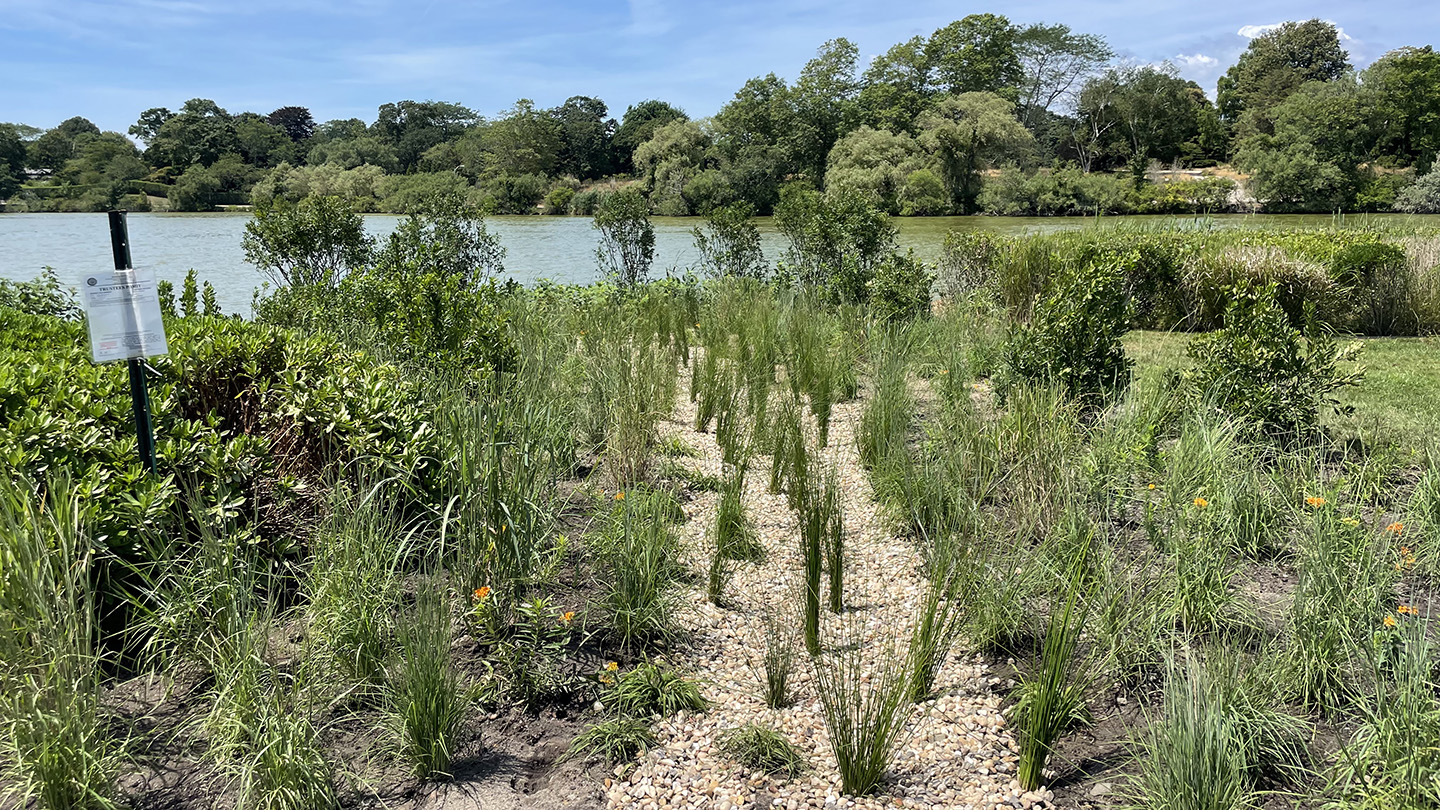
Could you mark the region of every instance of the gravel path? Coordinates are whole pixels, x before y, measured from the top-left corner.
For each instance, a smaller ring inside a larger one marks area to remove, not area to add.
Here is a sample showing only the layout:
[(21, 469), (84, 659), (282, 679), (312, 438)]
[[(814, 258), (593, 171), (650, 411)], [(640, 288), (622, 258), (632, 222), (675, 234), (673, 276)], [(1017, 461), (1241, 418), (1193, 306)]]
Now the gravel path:
[[(681, 527), (681, 542), (700, 581), (686, 591), (680, 620), (689, 639), (674, 662), (700, 683), (713, 708), (702, 715), (679, 714), (654, 726), (660, 744), (632, 764), (622, 765), (606, 780), (609, 805), (630, 808), (878, 808), (882, 807), (1023, 809), (1048, 803), (1048, 791), (1025, 795), (1014, 780), (1018, 747), (999, 710), (998, 680), (983, 663), (951, 655), (937, 674), (937, 698), (912, 709), (909, 727), (881, 793), (857, 799), (843, 795), (809, 666), (802, 649), (792, 681), (793, 705), (781, 710), (767, 709), (748, 659), (764, 654), (763, 617), (767, 608), (795, 611), (801, 569), (797, 523), (783, 496), (767, 493), (768, 457), (756, 457), (746, 481), (746, 510), (768, 555), (763, 563), (737, 563), (720, 610), (704, 598), (704, 575), (712, 550), (707, 537), (719, 499), (718, 493), (701, 493), (685, 507), (690, 520)], [(821, 613), (827, 635), (847, 619), (874, 645), (892, 641), (901, 653), (926, 589), (912, 545), (889, 535), (860, 462), (854, 440), (862, 405), (858, 402), (835, 405), (825, 460), (837, 473), (844, 503), (847, 555), (846, 604), (852, 608), (843, 618)], [(810, 770), (794, 780), (751, 772), (720, 754), (716, 740), (724, 730), (757, 721), (780, 731), (809, 758)], [(723, 469), (714, 436), (693, 431), (695, 405), (682, 395), (675, 415), (660, 426), (663, 436), (678, 438), (700, 455), (679, 460), (690, 469), (720, 477)]]

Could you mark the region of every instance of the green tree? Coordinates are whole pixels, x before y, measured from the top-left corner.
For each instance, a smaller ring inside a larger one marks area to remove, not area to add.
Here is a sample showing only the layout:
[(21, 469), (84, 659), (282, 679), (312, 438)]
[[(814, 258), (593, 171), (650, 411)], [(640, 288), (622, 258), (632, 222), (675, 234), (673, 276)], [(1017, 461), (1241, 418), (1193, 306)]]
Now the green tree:
[(225, 154), (238, 153), (239, 145), (234, 120), (226, 111), (209, 99), (191, 99), (183, 105), (181, 111), (165, 120), (148, 144), (145, 155), (150, 164), (157, 167), (171, 166), (183, 169), (192, 165), (209, 166)]
[(177, 179), (169, 191), (168, 199), (171, 210), (183, 212), (206, 211), (214, 207), (214, 196), (221, 191), (221, 184), (204, 165), (195, 164), (188, 167)]
[(1204, 152), (1201, 142), (1206, 120), (1214, 121), (1209, 103), (1198, 86), (1179, 77), (1173, 66), (1167, 63), (1159, 66), (1150, 65), (1118, 67), (1088, 81), (1081, 92), (1077, 110), (1076, 146), (1082, 154), (1081, 165), (1088, 170), (1092, 161), (1099, 159), (1108, 166), (1128, 165), (1140, 183), (1150, 160), (1175, 161), (1184, 155)]
[(778, 199), (781, 184), (798, 170), (786, 139), (794, 123), (794, 111), (791, 91), (784, 81), (773, 74), (748, 80), (722, 108), (713, 120), (715, 148), (732, 192), (740, 199), (751, 203), (760, 214), (770, 212)]
[(309, 108), (301, 106), (284, 106), (272, 111), (265, 119), (268, 123), (285, 133), (292, 141), (299, 143), (307, 140), (315, 134), (317, 127)]
[(938, 156), (941, 170), (955, 208), (964, 213), (974, 213), (981, 186), (980, 172), (1005, 158), (1012, 158), (1033, 146), (1033, 138), (1015, 117), (1013, 102), (992, 93), (972, 92), (943, 98), (920, 118), (921, 143)]
[(376, 123), (372, 127), (373, 133), (384, 139), (395, 153), (401, 171), (409, 172), (415, 169), (424, 153), (438, 144), (456, 137), (481, 120), (478, 114), (464, 106), (449, 102), (404, 100), (379, 106)]
[(1252, 174), (1248, 190), (1271, 211), (1330, 211), (1350, 209), (1370, 174), (1365, 164), (1372, 150), (1378, 128), (1374, 108), (1374, 94), (1351, 79), (1327, 82), (1312, 82), (1301, 87), (1272, 110), (1274, 135), (1257, 133), (1246, 138), (1237, 149), (1236, 164)]
[(601, 99), (575, 95), (551, 112), (558, 125), (559, 147), (557, 161), (557, 171), (583, 180), (603, 177), (613, 172), (611, 142), (617, 127), (615, 120), (607, 118), (608, 108)]
[(254, 113), (246, 112), (236, 116), (234, 120), (238, 153), (245, 162), (252, 166), (268, 168), (294, 159), (294, 143), (284, 131), (268, 122), (265, 118)]
[(147, 142), (154, 140), (158, 135), (161, 127), (175, 114), (167, 108), (161, 107), (147, 109), (141, 113), (136, 124), (129, 127), (128, 133)]
[(0, 199), (7, 199), (16, 193), (24, 176), (27, 154), (26, 146), (15, 124), (0, 123)]
[(87, 119), (80, 117), (72, 117), (54, 128), (49, 130), (28, 145), (28, 162), (31, 167), (42, 169), (58, 170), (69, 160), (75, 157), (78, 151), (77, 141), (87, 136), (100, 135), (100, 129)]
[(84, 136), (79, 139), (76, 156), (67, 162), (57, 174), (57, 178), (66, 183), (84, 185), (126, 181), (143, 178), (148, 174), (148, 168), (140, 158), (140, 153), (135, 144), (123, 135), (115, 132), (107, 132), (91, 136)]
[(1377, 154), (1388, 157), (1400, 165), (1414, 165), (1421, 174), (1428, 172), (1440, 146), (1440, 92), (1440, 53), (1436, 53), (1430, 45), (1423, 48), (1402, 48), (1385, 54), (1362, 73), (1362, 84), (1374, 92), (1378, 118), (1382, 128), (1378, 135)]
[(1018, 105), (1022, 122), (1033, 131), (1053, 107), (1064, 102), (1079, 90), (1084, 80), (1112, 59), (1115, 55), (1102, 36), (1074, 33), (1068, 26), (1060, 24), (1048, 25), (1042, 23), (1032, 25), (1020, 30), (1016, 37), (1015, 46), (1023, 77), (1019, 88)]
[(383, 275), (389, 273), (397, 275), (432, 274), (457, 280), (461, 289), (473, 290), (503, 271), (504, 250), (497, 237), (487, 230), (482, 211), (460, 194), (440, 193), (426, 197), (400, 224), (385, 241), (375, 260), (376, 271)]
[(592, 225), (600, 234), (600, 243), (595, 252), (601, 273), (623, 289), (630, 289), (647, 280), (654, 257), (655, 234), (649, 216), (647, 200), (638, 189), (628, 188), (603, 198), (597, 208)]
[(697, 226), (691, 231), (705, 271), (712, 277), (734, 276), (759, 279), (763, 279), (767, 270), (758, 229), (753, 222), (754, 208), (749, 203), (740, 202), (715, 208), (707, 217), (704, 228)]
[(909, 175), (922, 169), (934, 170), (939, 167), (933, 157), (925, 152), (914, 138), (903, 132), (898, 134), (863, 126), (840, 139), (830, 153), (826, 177), (826, 192), (844, 189), (858, 192), (868, 197), (873, 205), (890, 214), (900, 213), (902, 198)]
[(364, 165), (378, 166), (388, 172), (398, 171), (400, 164), (399, 159), (389, 144), (378, 136), (368, 135), (362, 135), (352, 138), (327, 139), (315, 144), (309, 151), (306, 162), (315, 166), (330, 164), (349, 169)]
[(1247, 49), (1218, 82), (1217, 101), (1221, 117), (1228, 123), (1237, 123), (1246, 112), (1252, 113), (1243, 136), (1252, 131), (1269, 132), (1268, 112), (1307, 82), (1335, 80), (1350, 70), (1347, 52), (1341, 47), (1338, 29), (1331, 23), (1316, 18), (1303, 22), (1287, 22), (1253, 39)]
[(926, 53), (926, 39), (918, 36), (893, 46), (883, 54), (872, 61), (863, 74), (857, 103), (861, 120), (874, 128), (914, 134), (916, 120), (932, 98), (931, 85), (932, 65)]
[(374, 241), (365, 233), (362, 219), (351, 207), (350, 202), (339, 197), (311, 195), (294, 204), (280, 197), (268, 202), (257, 202), (252, 220), (246, 224), (242, 245), (247, 261), (268, 275), (277, 287), (335, 289), (349, 271), (369, 263)]
[(691, 213), (684, 195), (686, 186), (703, 170), (706, 151), (711, 141), (698, 122), (677, 120), (658, 128), (651, 139), (640, 146), (634, 153), (633, 160), (636, 171), (641, 177), (652, 207), (659, 214), (665, 216), (683, 216)]
[(790, 94), (793, 116), (784, 138), (794, 162), (801, 172), (818, 184), (825, 176), (827, 157), (838, 139), (857, 125), (859, 109), (857, 102), (860, 85), (857, 76), (858, 48), (846, 38), (827, 41), (804, 67)]
[(973, 92), (986, 92), (998, 94), (1014, 101), (1023, 76), (1023, 68), (1018, 51), (1019, 29), (1003, 16), (991, 14), (972, 14), (933, 32), (926, 46), (926, 56), (934, 71), (932, 78), (937, 90), (954, 94)]
[(530, 99), (520, 99), (498, 119), (474, 131), (480, 139), (481, 177), (530, 174), (551, 175), (556, 171), (563, 148), (560, 124), (546, 111), (536, 108)]
[(612, 139), (613, 163), (617, 172), (633, 172), (632, 156), (635, 150), (653, 136), (656, 129), (676, 120), (688, 120), (688, 116), (680, 109), (662, 101), (650, 99), (628, 107)]
[(841, 299), (864, 300), (876, 266), (894, 250), (897, 231), (887, 215), (869, 202), (864, 195), (843, 188), (824, 196), (800, 181), (784, 186), (774, 216), (775, 226), (789, 242), (785, 264), (801, 283), (814, 286), (830, 286)]

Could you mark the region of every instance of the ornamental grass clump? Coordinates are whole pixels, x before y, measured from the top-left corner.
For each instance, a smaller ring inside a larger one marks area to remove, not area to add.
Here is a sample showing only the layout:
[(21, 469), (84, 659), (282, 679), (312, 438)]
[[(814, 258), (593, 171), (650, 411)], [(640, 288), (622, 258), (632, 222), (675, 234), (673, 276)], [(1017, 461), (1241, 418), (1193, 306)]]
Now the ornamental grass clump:
[(1253, 806), (1253, 796), (1245, 778), (1246, 761), (1239, 718), (1226, 712), (1218, 689), (1202, 668), (1192, 663), (1183, 669), (1172, 664), (1165, 690), (1163, 715), (1143, 733), (1136, 758), (1139, 769), (1132, 785), (1136, 806), (1172, 810), (1241, 810)]
[(60, 810), (105, 810), (116, 807), (114, 782), (122, 751), (121, 741), (115, 739), (101, 705), (101, 658), (94, 647), (97, 633), (94, 588), (95, 540), (90, 535), (79, 496), (63, 473), (47, 481), (48, 500), (43, 507), (35, 504), (36, 492), (21, 477), (0, 477), (0, 726), (0, 803)]
[(758, 662), (747, 653), (747, 661), (759, 684), (767, 708), (778, 709), (791, 705), (790, 684), (796, 663), (799, 659), (799, 639), (794, 622), (767, 606), (762, 616), (765, 645)]
[(740, 727), (725, 730), (719, 737), (720, 750), (727, 756), (752, 770), (774, 775), (782, 775), (793, 779), (805, 771), (807, 764), (801, 752), (780, 733), (770, 728), (753, 722)]
[(451, 651), (453, 635), (446, 585), (436, 577), (421, 582), (414, 606), (400, 616), (397, 635), (400, 651), (387, 679), (384, 711), (396, 753), (421, 778), (446, 778), (470, 713), (470, 696), (462, 687)]
[(653, 732), (645, 721), (633, 717), (619, 716), (597, 722), (575, 737), (565, 755), (566, 760), (586, 756), (601, 756), (610, 766), (627, 761), (658, 743)]
[(1017, 779), (1025, 790), (1036, 790), (1044, 783), (1044, 769), (1054, 744), (1063, 733), (1086, 717), (1084, 665), (1077, 654), (1087, 618), (1094, 583), (1088, 575), (1087, 560), (1090, 543), (1088, 539), (1073, 562), (1063, 600), (1052, 610), (1037, 668), (1021, 677), (1014, 714), (1020, 745)]
[(675, 669), (666, 663), (647, 661), (620, 675), (604, 701), (607, 706), (622, 714), (637, 717), (661, 716), (667, 717), (681, 711), (702, 712), (709, 708), (709, 702), (701, 695), (698, 684), (685, 678)]
[(1428, 616), (1421, 618), (1414, 607), (1400, 604), (1394, 612), (1387, 612), (1367, 649), (1374, 691), (1356, 705), (1360, 726), (1344, 748), (1330, 775), (1331, 791), (1352, 805), (1367, 808), (1415, 808), (1440, 806), (1440, 761), (1436, 749), (1440, 736), (1440, 688), (1437, 682)]
[(679, 571), (676, 561), (678, 548), (672, 525), (673, 517), (671, 506), (661, 494), (635, 490), (628, 499), (617, 493), (606, 545), (611, 546), (603, 552), (611, 574), (605, 587), (604, 604), (607, 610), (610, 627), (619, 642), (626, 647), (665, 640), (674, 632), (673, 613), (679, 599), (673, 584)]
[(852, 625), (842, 635), (850, 636), (832, 652), (812, 657), (817, 689), (822, 705), (822, 713), (841, 780), (842, 792), (854, 796), (866, 795), (879, 787), (897, 749), (909, 732), (908, 722), (912, 706), (910, 698), (910, 669), (907, 656), (893, 647), (859, 644), (860, 628)]

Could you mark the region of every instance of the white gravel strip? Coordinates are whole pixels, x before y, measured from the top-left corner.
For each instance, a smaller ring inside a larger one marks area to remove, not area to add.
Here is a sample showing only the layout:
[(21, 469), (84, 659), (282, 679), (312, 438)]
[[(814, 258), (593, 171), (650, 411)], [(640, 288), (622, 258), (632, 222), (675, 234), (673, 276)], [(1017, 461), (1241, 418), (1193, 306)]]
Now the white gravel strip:
[[(764, 607), (798, 613), (795, 600), (801, 569), (797, 523), (783, 496), (767, 493), (769, 457), (754, 459), (746, 483), (746, 510), (768, 556), (763, 563), (736, 563), (721, 610), (708, 603), (703, 589), (711, 548), (707, 537), (720, 496), (703, 492), (685, 507), (690, 520), (681, 527), (681, 544), (700, 580), (684, 594), (686, 608), (680, 616), (688, 641), (672, 660), (689, 676), (699, 680), (712, 708), (702, 715), (683, 714), (657, 722), (654, 729), (660, 744), (633, 763), (619, 766), (607, 783), (609, 806), (631, 808), (991, 808), (1017, 810), (1050, 804), (1050, 792), (1024, 793), (1014, 780), (1018, 745), (1004, 723), (994, 678), (984, 663), (952, 654), (937, 673), (937, 698), (913, 709), (908, 731), (880, 793), (858, 798), (843, 795), (808, 662), (801, 648), (790, 687), (796, 702), (782, 710), (767, 709), (749, 659), (764, 656)], [(847, 548), (846, 617), (862, 622), (871, 644), (891, 641), (901, 655), (926, 590), (913, 546), (890, 535), (860, 463), (854, 439), (863, 404), (854, 402), (834, 406), (826, 462), (836, 471), (843, 498)], [(719, 752), (717, 739), (724, 730), (756, 721), (779, 730), (809, 758), (810, 770), (794, 780), (750, 772)], [(683, 394), (674, 417), (661, 424), (661, 432), (698, 450), (699, 458), (679, 459), (688, 468), (718, 477), (723, 471), (713, 434), (693, 431), (695, 407)], [(847, 619), (824, 612), (821, 620), (828, 633)]]

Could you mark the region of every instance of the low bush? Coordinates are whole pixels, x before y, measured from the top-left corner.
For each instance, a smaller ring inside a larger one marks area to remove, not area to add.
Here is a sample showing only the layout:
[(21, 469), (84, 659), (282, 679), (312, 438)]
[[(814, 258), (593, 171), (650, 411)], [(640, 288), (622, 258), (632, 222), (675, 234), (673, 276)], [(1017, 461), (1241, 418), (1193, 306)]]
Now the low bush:
[(1192, 341), (1187, 351), (1196, 365), (1183, 376), (1192, 397), (1228, 417), (1238, 419), (1274, 441), (1312, 438), (1320, 428), (1321, 407), (1327, 405), (1338, 411), (1344, 411), (1334, 394), (1358, 383), (1364, 371), (1342, 372), (1340, 364), (1355, 357), (1354, 349), (1342, 349), (1311, 317), (1305, 331), (1292, 326), (1271, 285), (1232, 288), (1223, 328)]
[(783, 775), (793, 779), (804, 771), (808, 764), (799, 750), (777, 731), (758, 724), (751, 723), (737, 728), (728, 729), (721, 734), (718, 741), (721, 751), (747, 768), (774, 775)]
[(1017, 328), (1006, 347), (1001, 393), (1022, 384), (1056, 384), (1086, 409), (1096, 409), (1128, 386), (1132, 362), (1125, 354), (1121, 339), (1129, 327), (1123, 278), (1113, 264), (1091, 265), (1064, 278), (1038, 308), (1030, 323)]

